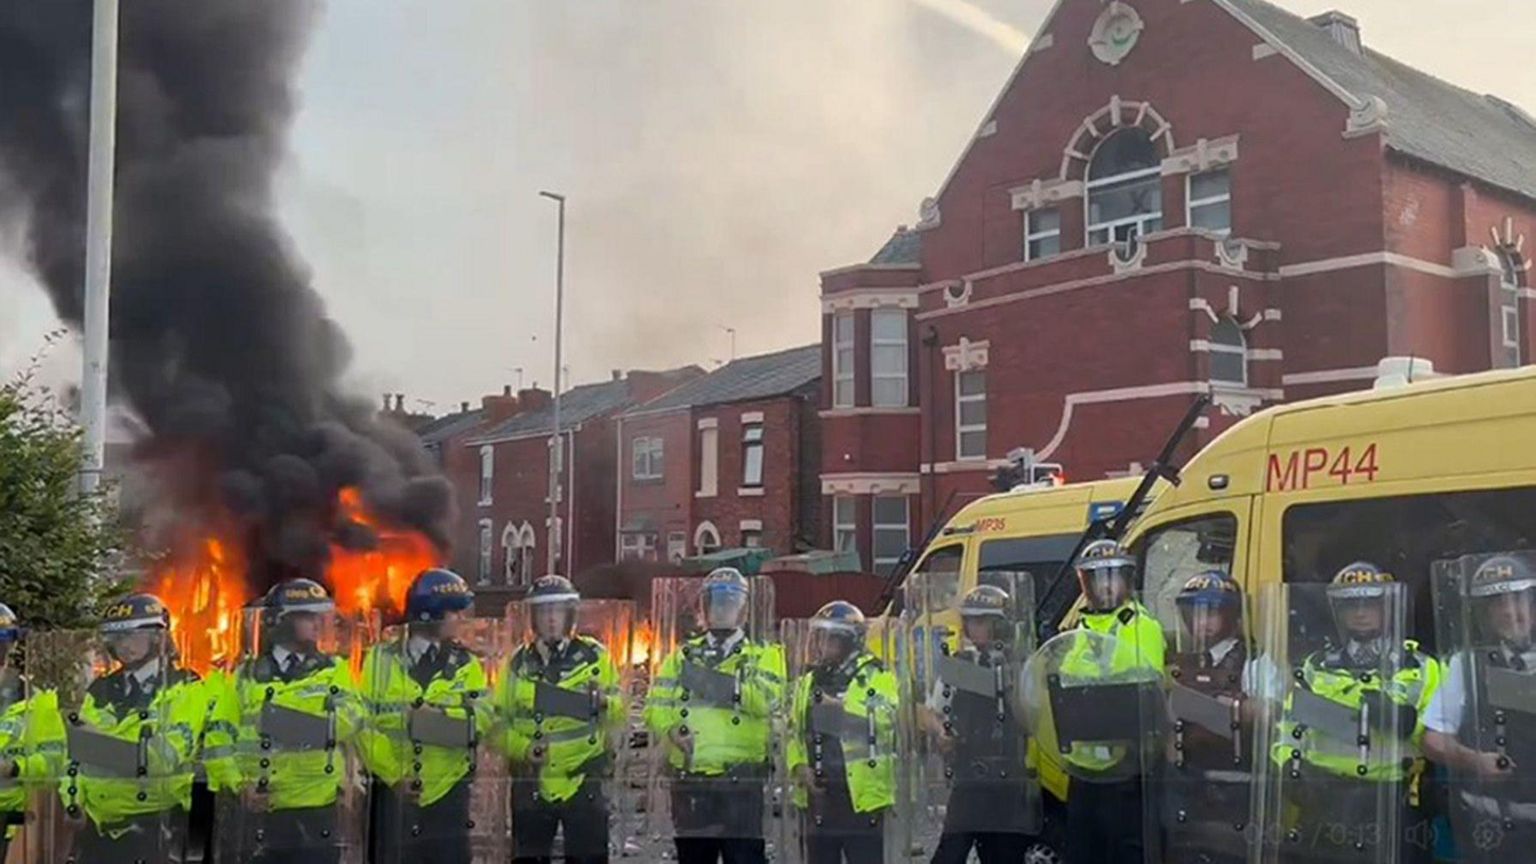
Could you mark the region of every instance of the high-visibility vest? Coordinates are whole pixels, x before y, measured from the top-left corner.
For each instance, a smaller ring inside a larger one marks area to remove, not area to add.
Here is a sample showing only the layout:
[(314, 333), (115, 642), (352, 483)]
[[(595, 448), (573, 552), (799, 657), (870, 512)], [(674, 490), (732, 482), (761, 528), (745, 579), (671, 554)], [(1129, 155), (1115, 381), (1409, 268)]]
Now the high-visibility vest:
[[(1134, 671), (1146, 670), (1160, 678), (1164, 667), (1166, 644), (1161, 626), (1140, 602), (1133, 600), (1114, 610), (1103, 612), (1082, 612), (1079, 629), (1101, 634), (1114, 639), (1114, 650), (1106, 665), (1101, 657), (1093, 656), (1093, 642), (1087, 639), (1078, 639), (1062, 659), (1059, 672), (1064, 676), (1080, 681), (1102, 676), (1119, 679)], [(1077, 742), (1062, 756), (1073, 765), (1088, 772), (1105, 772), (1119, 765), (1128, 756), (1127, 747)]]
[[(1425, 728), (1422, 720), (1442, 677), (1439, 661), (1420, 652), (1416, 641), (1406, 641), (1397, 669), (1390, 678), (1383, 679), (1374, 667), (1364, 672), (1350, 667), (1341, 651), (1317, 652), (1304, 659), (1298, 685), (1325, 699), (1357, 711), (1370, 694), (1379, 694), (1392, 704), (1413, 713), (1411, 737), (1404, 745), (1391, 742), (1369, 748), (1364, 764), (1357, 741), (1341, 742), (1305, 729), (1298, 739), (1294, 734), (1296, 725), (1290, 716), (1293, 695), (1286, 698), (1275, 743), (1271, 749), (1271, 760), (1280, 767), (1301, 761), (1333, 775), (1370, 782), (1396, 782), (1405, 779), (1422, 765), (1421, 743)], [(1363, 775), (1359, 770), (1362, 763), (1366, 769)]]
[[(899, 700), (896, 677), (873, 655), (863, 652), (853, 661), (845, 689), (840, 692), (825, 690), (824, 694), (842, 698), (845, 717), (839, 741), (843, 752), (843, 782), (847, 783), (854, 812), (869, 813), (891, 807), (895, 801), (895, 768), (897, 760), (895, 726)], [(815, 671), (803, 674), (797, 679), (791, 699), (787, 766), (793, 775), (801, 766), (818, 767), (812, 760), (819, 736), (811, 725), (811, 712), (815, 704)], [(808, 805), (808, 791), (797, 784), (794, 796), (794, 803), (804, 810)]]
[[(785, 696), (785, 661), (782, 646), (742, 639), (724, 656), (710, 646), (707, 635), (688, 640), (664, 660), (649, 688), (643, 720), (656, 740), (668, 748), (668, 765), (681, 772), (707, 776), (721, 776), (737, 766), (763, 766), (771, 760), (771, 719)], [(730, 698), (711, 700), (709, 694), (691, 692), (680, 679), (686, 664), (695, 664), (734, 679), (735, 686)], [(690, 755), (668, 743), (671, 730), (686, 727), (693, 742)]]
[[(343, 658), (319, 653), (307, 655), (294, 678), (285, 681), (277, 661), (269, 654), (243, 662), (234, 673), (222, 676), (221, 690), (204, 744), (204, 759), (211, 789), (227, 793), (252, 788), (264, 793), (270, 810), (305, 809), (333, 804), (347, 778), (346, 749), (362, 728), (364, 709), (350, 669)], [(260, 725), (263, 706), (269, 704), (327, 719), (336, 733), (328, 746), (304, 750), (285, 750), (263, 734)]]
[(202, 680), (192, 671), (173, 667), (145, 705), (127, 705), (122, 701), (128, 673), (120, 669), (90, 684), (78, 714), (60, 721), (59, 729), (76, 719), (90, 731), (140, 745), (144, 754), (143, 774), (139, 777), (106, 776), (90, 765), (66, 758), (58, 789), (65, 808), (77, 807), (109, 836), (127, 829), (127, 819), (190, 806), (197, 746), (207, 719), (208, 702)]
[[(0, 812), (17, 813), (25, 810), (29, 792), (38, 783), (57, 776), (53, 772), (66, 750), (63, 720), (59, 710), (56, 690), (41, 690), (13, 702), (0, 716), (0, 756), (16, 764), (16, 781), (0, 789)], [(19, 826), (11, 825), (6, 836), (14, 836)]]
[(412, 707), (431, 707), (454, 719), (469, 721), (474, 731), (474, 744), (492, 731), (492, 702), (486, 670), (479, 657), (461, 646), (444, 645), (442, 665), (424, 687), (410, 674), (411, 662), (397, 643), (374, 646), (365, 657), (362, 673), (362, 691), (370, 720), (359, 738), (365, 765), (373, 775), (394, 787), (403, 781), (416, 784), (422, 805), (429, 805), (445, 797), (470, 771), (476, 752), (468, 743), (463, 747), (449, 747), (412, 741), (408, 735), (407, 722)]
[[(574, 797), (593, 770), (606, 771), (611, 752), (610, 740), (626, 722), (617, 669), (607, 649), (598, 641), (578, 635), (547, 663), (535, 644), (523, 645), (509, 660), (495, 687), (494, 702), (502, 731), (495, 743), (514, 764), (530, 762), (536, 747), (544, 754), (538, 773), (538, 794), (544, 802), (559, 803)], [(590, 698), (591, 711), (584, 717), (546, 716), (536, 710), (536, 696), (539, 682), (582, 694)]]

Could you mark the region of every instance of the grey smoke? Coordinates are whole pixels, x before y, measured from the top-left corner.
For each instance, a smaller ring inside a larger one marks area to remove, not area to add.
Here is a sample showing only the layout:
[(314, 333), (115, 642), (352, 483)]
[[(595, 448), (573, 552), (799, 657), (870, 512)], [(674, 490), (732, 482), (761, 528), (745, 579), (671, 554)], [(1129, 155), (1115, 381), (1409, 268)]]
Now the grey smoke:
[[(338, 488), (356, 484), (373, 510), (389, 520), (422, 531), (446, 548), (453, 496), (410, 434), (376, 418), (372, 401), (344, 393), (339, 383), (351, 350), (310, 283), (309, 273), (273, 214), (273, 184), (296, 103), (291, 80), (318, 8), (311, 0), (126, 0), (122, 6), (111, 345), (114, 395), (132, 407), (148, 434), (141, 453), (160, 476), (161, 505), (184, 518), (227, 510), (245, 533), (258, 587), (283, 575), (320, 573), (332, 542), (366, 547), (371, 533), (339, 521), (333, 507)], [(12, 1), (0, 10), (0, 219), (25, 226), (29, 260), (65, 322), (80, 325), (91, 0)]]

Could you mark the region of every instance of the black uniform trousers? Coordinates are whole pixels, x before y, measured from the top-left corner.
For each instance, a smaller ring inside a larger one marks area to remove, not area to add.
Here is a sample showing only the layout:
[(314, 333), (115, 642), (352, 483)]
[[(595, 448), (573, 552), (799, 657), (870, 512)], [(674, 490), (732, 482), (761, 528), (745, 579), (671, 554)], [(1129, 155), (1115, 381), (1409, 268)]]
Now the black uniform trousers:
[(739, 782), (734, 782), (728, 777), (679, 777), (673, 781), (670, 795), (678, 864), (766, 864), (766, 843), (763, 836), (764, 792), (762, 777), (756, 771), (744, 771)]
[(832, 782), (811, 797), (810, 810), (805, 821), (806, 864), (881, 864), (884, 858), (883, 811), (862, 814), (854, 811), (849, 787), (844, 783)]
[(568, 864), (607, 864), (610, 838), (608, 803), (600, 780), (588, 777), (572, 798), (559, 802), (546, 802), (538, 794), (538, 782), (529, 780), (514, 781), (512, 798), (513, 860), (517, 864), (546, 864), (552, 860), (555, 838), (563, 827), (564, 859)]
[(1069, 788), (1067, 807), (1068, 859), (1073, 862), (1093, 862), (1097, 864), (1142, 864), (1144, 855), (1142, 778), (1136, 777), (1127, 780), (1097, 783), (1074, 779)]
[(77, 844), (72, 864), (157, 864), (181, 856), (181, 847), (185, 842), (186, 812), (179, 809), (137, 817), (107, 827), (106, 831), (98, 830), (95, 822), (87, 817), (82, 817), (84, 823), (77, 835)]
[(425, 806), (375, 778), (373, 786), (370, 840), (373, 851), (371, 861), (375, 864), (398, 861), (404, 864), (453, 864), (470, 861), (469, 803), (472, 784), (468, 778), (461, 779), (445, 796)]
[(965, 864), (973, 847), (981, 864), (1016, 864), (1022, 860), (1032, 838), (1024, 829), (1030, 826), (1030, 815), (1027, 809), (1028, 793), (1024, 786), (1000, 782), (958, 783), (952, 789), (947, 805), (941, 837), (931, 860), (932, 864)]

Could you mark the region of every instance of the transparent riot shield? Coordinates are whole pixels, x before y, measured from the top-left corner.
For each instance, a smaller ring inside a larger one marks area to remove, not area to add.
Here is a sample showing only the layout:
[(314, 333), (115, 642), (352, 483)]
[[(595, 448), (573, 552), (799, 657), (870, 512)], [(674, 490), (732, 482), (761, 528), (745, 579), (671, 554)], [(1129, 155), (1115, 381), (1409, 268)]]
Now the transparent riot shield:
[(26, 652), (25, 644), (17, 642), (0, 642), (0, 833), (0, 862), (13, 852), (23, 861), (35, 860), (41, 851), (36, 829), (26, 831), (26, 825), (40, 825), (38, 806), (40, 798), (53, 799), (53, 788), (42, 788), (51, 773), (43, 760), (62, 752), (63, 730), (53, 694), (32, 692), (30, 677), (22, 673)]
[(962, 615), (966, 599), (959, 590), (958, 573), (912, 573), (904, 587), (899, 643), (907, 647), (894, 653), (896, 671), (904, 686), (903, 710), (911, 714), (910, 727), (920, 731), (901, 764), (914, 806), (909, 824), (914, 853), (927, 857), (943, 846), (942, 859), (957, 860), (969, 853), (975, 835), (1011, 837), (1021, 851), (1040, 830), (1041, 804), (1039, 783), (1028, 764), (1029, 735), (1019, 710), (1018, 686), (1024, 661), (1033, 653), (1034, 579), (1027, 573), (985, 572), (981, 581), (998, 592), (983, 590), (984, 600), (1001, 600), (994, 614)]
[(630, 697), (634, 656), (633, 605), (627, 601), (581, 600), (576, 609), (573, 639), (542, 637), (538, 609), (518, 600), (508, 605), (506, 613), (510, 646), (494, 689), (495, 710), (500, 724), (495, 746), (508, 765), (513, 859), (567, 856), (572, 859), (607, 857), (633, 835), (638, 792), (619, 780), (629, 772)]
[(106, 635), (93, 631), (55, 631), (32, 634), (28, 640), (28, 675), (38, 693), (47, 693), (48, 708), (35, 716), (47, 729), (34, 730), (38, 760), (33, 767), (50, 774), (38, 788), (41, 796), (51, 788), (57, 798), (38, 802), (38, 825), (28, 825), (45, 862), (181, 861), (187, 844), (196, 739), (206, 721), (206, 701), (198, 676), (179, 667), (163, 630), (141, 629)]
[(325, 613), (290, 613), (280, 619), (265, 609), (247, 608), (243, 624), (243, 658), (223, 679), (204, 749), (208, 781), (215, 794), (214, 860), (222, 862), (273, 862), (286, 860), (353, 861), (365, 853), (368, 823), (366, 782), (360, 752), (369, 717), (350, 657), (365, 651), (369, 640), (366, 626)]
[(648, 786), (646, 842), (657, 848), (647, 851), (684, 854), (688, 843), (700, 848), (725, 844), (765, 848), (770, 834), (775, 721), (786, 695), (786, 660), (772, 623), (774, 598), (772, 581), (762, 577), (747, 579), (741, 591), (725, 588), (706, 594), (702, 578), (662, 578), (653, 583), (651, 622), (655, 635), (652, 672), (643, 710), (647, 744), (646, 771)]
[(1367, 585), (1281, 584), (1266, 586), (1260, 597), (1259, 655), (1249, 673), (1257, 707), (1253, 823), (1257, 830), (1257, 859), (1262, 862), (1397, 862), (1406, 850), (1409, 777), (1417, 750), (1412, 741), (1422, 690), (1423, 663), (1405, 645), (1407, 596), (1401, 584), (1376, 583)]
[(1536, 554), (1520, 552), (1473, 555), (1437, 563), (1434, 570), (1435, 610), (1439, 645), (1446, 660), (1442, 685), (1427, 719), (1430, 732), (1451, 739), (1444, 747), (1456, 756), (1445, 765), (1449, 817), (1457, 851), (1468, 864), (1498, 864), (1529, 860), (1536, 837), (1536, 647)]
[(911, 758), (921, 733), (911, 725), (915, 714), (902, 702), (914, 685), (903, 685), (891, 664), (876, 655), (898, 656), (907, 651), (902, 627), (883, 629), (887, 645), (871, 646), (829, 630), (816, 621), (800, 619), (781, 622), (780, 631), (786, 653), (789, 682), (779, 760), (783, 807), (779, 856), (785, 861), (838, 861), (841, 854), (851, 861), (909, 862), (922, 853), (914, 845), (911, 802), (915, 793), (902, 761)]
[(1244, 684), (1253, 653), (1240, 596), (1235, 591), (1226, 604), (1156, 605), (1168, 647), (1165, 659), (1166, 672), (1162, 702), (1143, 706), (1154, 713), (1143, 719), (1143, 728), (1156, 731), (1156, 745), (1143, 748), (1145, 860), (1170, 864), (1219, 864), (1246, 861), (1254, 833), (1250, 824), (1253, 788), (1252, 755), (1254, 745), (1253, 704)]
[(372, 864), (401, 864), (418, 861), (505, 861), (510, 859), (510, 778), (507, 762), (493, 743), (498, 731), (493, 695), (494, 678), (504, 663), (509, 642), (504, 618), (481, 618), (434, 622), (414, 622), (385, 628), (364, 662), (362, 681), (364, 700), (371, 710), (360, 748), (372, 781)]

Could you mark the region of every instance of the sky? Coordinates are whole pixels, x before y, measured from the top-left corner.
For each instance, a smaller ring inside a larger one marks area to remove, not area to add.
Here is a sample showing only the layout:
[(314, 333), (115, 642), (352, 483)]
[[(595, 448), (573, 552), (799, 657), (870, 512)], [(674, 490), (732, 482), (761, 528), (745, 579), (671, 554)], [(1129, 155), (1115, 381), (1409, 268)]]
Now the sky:
[[(350, 385), (364, 394), (405, 393), (408, 408), (439, 414), (507, 386), (549, 386), (553, 371), (555, 207), (536, 193), (545, 188), (568, 195), (564, 357), (577, 384), (604, 379), (615, 369), (705, 366), (730, 359), (732, 327), (738, 357), (811, 342), (819, 338), (818, 272), (867, 259), (942, 181), (1051, 5), (1041, 0), (329, 0), (299, 75), (300, 108), (280, 186), (282, 218), (314, 271), (315, 285), (354, 345)], [(1282, 0), (1302, 15), (1339, 7), (1358, 18), (1367, 45), (1465, 87), (1495, 93), (1536, 111), (1536, 65), (1522, 60), (1535, 29), (1523, 0), (1346, 0)], [(0, 376), (15, 372), (59, 324), (21, 261), (0, 257)], [(78, 354), (68, 341), (45, 362), (45, 375), (64, 384), (78, 375)]]

